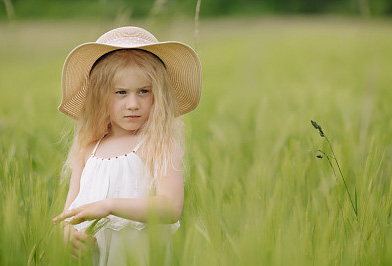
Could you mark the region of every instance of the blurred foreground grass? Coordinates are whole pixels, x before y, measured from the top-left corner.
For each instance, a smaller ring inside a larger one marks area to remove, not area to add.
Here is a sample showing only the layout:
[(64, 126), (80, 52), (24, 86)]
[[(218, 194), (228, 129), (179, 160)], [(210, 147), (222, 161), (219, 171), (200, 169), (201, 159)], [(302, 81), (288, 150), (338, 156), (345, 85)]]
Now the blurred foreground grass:
[[(391, 121), (392, 48), (391, 21), (321, 18), (270, 18), (266, 19), (218, 20), (202, 21), (197, 46), (203, 65), (204, 77), (202, 101), (196, 111), (187, 116), (186, 197), (180, 230), (175, 234), (173, 264), (178, 265), (390, 265), (392, 261), (392, 172)], [(111, 22), (95, 21), (47, 22), (0, 23), (0, 265), (69, 265), (56, 227), (53, 231), (50, 219), (62, 210), (67, 191), (66, 182), (61, 183), (60, 174), (72, 132), (73, 122), (56, 111), (61, 98), (60, 78), (62, 65), (67, 54), (78, 44), (96, 39), (104, 32), (118, 25)], [(359, 220), (355, 220), (341, 180), (335, 179), (326, 161), (316, 159), (313, 150), (326, 146), (310, 124), (311, 118), (321, 124), (331, 140), (352, 194), (356, 183), (358, 194)], [(195, 46), (192, 22), (173, 21), (147, 28), (161, 40), (180, 40)], [(158, 256), (151, 261), (160, 261)]]

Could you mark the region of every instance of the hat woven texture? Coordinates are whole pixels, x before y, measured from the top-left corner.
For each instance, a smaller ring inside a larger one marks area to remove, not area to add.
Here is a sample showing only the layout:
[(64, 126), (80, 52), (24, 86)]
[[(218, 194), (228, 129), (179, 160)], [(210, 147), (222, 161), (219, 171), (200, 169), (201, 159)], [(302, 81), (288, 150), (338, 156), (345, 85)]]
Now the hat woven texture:
[(175, 98), (181, 115), (191, 111), (198, 105), (201, 93), (202, 71), (200, 61), (195, 51), (185, 44), (173, 41), (159, 42), (152, 34), (145, 30), (137, 27), (121, 27), (110, 31), (104, 34), (95, 42), (82, 44), (73, 49), (66, 59), (63, 67), (62, 76), (62, 100), (58, 109), (65, 114), (75, 119), (80, 117), (85, 101), (90, 70), (95, 62), (103, 55), (109, 52), (120, 49), (129, 48), (143, 49), (152, 53), (159, 57), (164, 63), (175, 93)]

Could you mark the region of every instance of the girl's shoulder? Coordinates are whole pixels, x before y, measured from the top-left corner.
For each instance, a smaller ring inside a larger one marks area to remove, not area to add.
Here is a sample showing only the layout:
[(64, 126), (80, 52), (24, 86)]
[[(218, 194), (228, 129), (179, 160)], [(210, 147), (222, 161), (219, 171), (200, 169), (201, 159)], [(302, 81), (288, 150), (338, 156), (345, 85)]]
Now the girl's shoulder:
[(76, 171), (81, 171), (84, 167), (86, 163), (89, 158), (94, 146), (93, 143), (87, 145), (83, 147), (79, 147), (72, 152), (73, 153), (69, 155), (68, 159), (68, 163), (73, 172)]
[(96, 144), (96, 141), (95, 141), (88, 144), (84, 147), (81, 148), (78, 155), (78, 160), (82, 161), (85, 164), (91, 155), (94, 148)]

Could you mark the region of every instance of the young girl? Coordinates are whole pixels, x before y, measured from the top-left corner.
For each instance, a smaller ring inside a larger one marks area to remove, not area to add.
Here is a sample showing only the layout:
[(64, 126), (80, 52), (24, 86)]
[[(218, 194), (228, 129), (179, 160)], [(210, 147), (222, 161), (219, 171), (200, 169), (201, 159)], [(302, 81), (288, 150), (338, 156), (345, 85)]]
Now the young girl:
[[(59, 111), (79, 121), (74, 140), (68, 156), (67, 162), (72, 171), (70, 186), (63, 213), (52, 220), (55, 224), (65, 220), (69, 222), (67, 233), (74, 249), (74, 255), (80, 254), (90, 245), (98, 245), (100, 265), (123, 265), (135, 261), (147, 263), (148, 239), (147, 223), (152, 214), (165, 227), (174, 232), (178, 227), (183, 204), (182, 158), (184, 151), (184, 128), (181, 116), (192, 110), (198, 105), (201, 89), (201, 66), (197, 54), (187, 45), (177, 42), (158, 42), (154, 36), (143, 29), (135, 27), (123, 27), (107, 32), (95, 42), (83, 44), (77, 47), (68, 55), (63, 68), (62, 81), (63, 96)], [(100, 218), (99, 223), (104, 222), (102, 228), (93, 236), (85, 232), (95, 220)]]

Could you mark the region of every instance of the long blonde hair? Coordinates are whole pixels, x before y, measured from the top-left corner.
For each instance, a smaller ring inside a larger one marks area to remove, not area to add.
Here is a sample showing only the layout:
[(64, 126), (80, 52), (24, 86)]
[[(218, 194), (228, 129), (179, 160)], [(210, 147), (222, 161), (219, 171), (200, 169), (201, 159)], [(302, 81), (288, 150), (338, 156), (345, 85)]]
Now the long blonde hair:
[(165, 176), (169, 167), (174, 167), (172, 159), (172, 152), (177, 151), (182, 157), (184, 150), (184, 125), (181, 117), (178, 116), (178, 110), (170, 80), (166, 71), (164, 63), (155, 55), (143, 50), (133, 49), (122, 49), (109, 53), (98, 59), (92, 68), (88, 81), (86, 101), (79, 120), (73, 143), (68, 156), (67, 164), (71, 165), (72, 161), (81, 150), (96, 142), (105, 134), (110, 130), (109, 101), (111, 92), (113, 92), (113, 79), (116, 72), (130, 65), (135, 66), (143, 70), (151, 81), (152, 85), (152, 92), (154, 96), (154, 102), (147, 121), (137, 132), (138, 137), (143, 140), (143, 144), (140, 153), (153, 184), (158, 181), (160, 177)]

